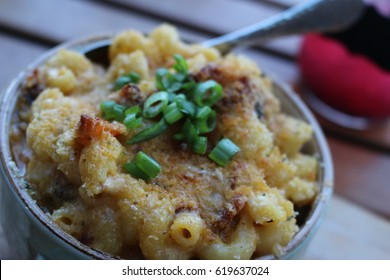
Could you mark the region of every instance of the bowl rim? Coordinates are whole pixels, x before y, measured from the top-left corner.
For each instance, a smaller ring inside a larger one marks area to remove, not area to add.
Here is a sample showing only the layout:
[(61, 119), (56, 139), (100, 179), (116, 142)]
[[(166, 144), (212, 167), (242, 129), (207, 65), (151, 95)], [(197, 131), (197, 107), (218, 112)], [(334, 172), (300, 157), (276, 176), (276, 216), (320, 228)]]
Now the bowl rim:
[[(19, 173), (11, 152), (9, 140), (9, 128), (21, 87), (26, 77), (35, 69), (41, 65), (61, 49), (69, 49), (77, 51), (84, 54), (101, 47), (107, 47), (111, 44), (114, 33), (108, 34), (89, 36), (69, 41), (59, 45), (47, 51), (41, 55), (15, 77), (2, 95), (0, 101), (0, 162), (7, 181), (4, 187), (9, 187), (28, 215), (32, 215), (47, 229), (66, 244), (89, 257), (95, 259), (119, 259), (117, 257), (85, 245), (55, 225), (24, 189), (24, 181), (23, 176)], [(305, 222), (283, 250), (283, 255), (277, 256), (270, 254), (255, 259), (269, 259), (290, 258), (299, 249), (318, 227), (323, 217), (333, 191), (333, 181), (334, 179), (332, 157), (325, 137), (317, 121), (314, 116), (298, 95), (286, 84), (268, 73), (266, 75), (272, 80), (273, 90), (279, 91), (286, 99), (295, 110), (300, 113), (299, 118), (308, 122), (313, 127), (313, 136), (312, 141), (318, 153), (319, 165), (318, 181), (320, 189), (318, 195), (312, 206), (312, 209)]]

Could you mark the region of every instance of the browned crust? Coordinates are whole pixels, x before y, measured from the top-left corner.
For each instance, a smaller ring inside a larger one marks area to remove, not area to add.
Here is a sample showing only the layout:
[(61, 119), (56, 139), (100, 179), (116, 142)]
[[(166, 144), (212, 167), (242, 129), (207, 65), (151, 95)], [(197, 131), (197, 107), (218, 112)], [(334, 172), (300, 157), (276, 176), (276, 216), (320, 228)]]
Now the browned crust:
[(77, 128), (76, 139), (76, 143), (81, 144), (79, 145), (85, 146), (89, 145), (93, 139), (101, 139), (104, 133), (105, 132), (109, 133), (113, 136), (117, 136), (125, 132), (122, 125), (115, 123), (110, 123), (95, 116), (89, 116), (91, 115), (82, 114), (80, 118)]

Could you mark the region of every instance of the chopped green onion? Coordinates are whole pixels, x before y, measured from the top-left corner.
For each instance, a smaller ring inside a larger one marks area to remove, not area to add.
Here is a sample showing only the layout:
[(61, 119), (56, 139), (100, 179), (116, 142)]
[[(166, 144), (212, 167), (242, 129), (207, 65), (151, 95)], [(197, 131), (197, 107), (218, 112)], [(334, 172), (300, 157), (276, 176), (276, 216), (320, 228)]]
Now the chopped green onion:
[(120, 89), (127, 84), (132, 83), (138, 83), (140, 79), (140, 77), (137, 73), (133, 72), (128, 73), (130, 74), (124, 75), (123, 75), (117, 78), (114, 85), (114, 90), (118, 90)]
[(168, 104), (168, 93), (164, 91), (159, 92), (155, 93), (154, 94), (147, 98), (147, 99), (144, 104), (143, 116), (146, 118), (153, 118), (155, 117), (165, 109)]
[(134, 129), (140, 126), (142, 122), (142, 118), (138, 118), (137, 119), (136, 114), (131, 114), (126, 116), (123, 122), (126, 128), (130, 130), (133, 129)]
[(203, 119), (207, 118), (210, 113), (212, 110), (209, 106), (206, 106), (202, 107), (198, 107), (197, 110), (196, 115), (196, 119)]
[(154, 178), (158, 175), (161, 170), (160, 164), (152, 158), (146, 154), (144, 152), (140, 151), (133, 160), (132, 162), (150, 178)]
[(216, 126), (216, 114), (215, 110), (211, 110), (211, 108), (207, 116), (201, 119), (196, 120), (196, 126), (198, 129), (200, 134), (208, 133), (214, 130)]
[(123, 105), (119, 104), (115, 104), (113, 108), (113, 112), (114, 118), (117, 122), (118, 121), (122, 122), (124, 118), (124, 113), (126, 109), (127, 108)]
[(136, 106), (133, 106), (125, 110), (124, 114), (126, 115), (124, 116), (133, 115), (133, 113), (137, 117), (141, 115), (141, 109), (139, 105), (134, 105)]
[(183, 133), (185, 141), (189, 144), (193, 145), (196, 141), (197, 140), (199, 131), (198, 131), (197, 127), (195, 127), (189, 119), (186, 119), (181, 131)]
[(176, 102), (178, 107), (181, 112), (192, 117), (193, 116), (195, 115), (196, 111), (196, 105), (192, 102), (186, 100), (186, 98), (176, 98), (175, 101)]
[(168, 125), (164, 119), (161, 119), (159, 122), (148, 128), (142, 131), (127, 141), (127, 144), (134, 144), (149, 140), (156, 137), (164, 132), (168, 127)]
[(118, 90), (120, 89), (127, 84), (131, 83), (132, 81), (130, 77), (126, 76), (121, 76), (117, 78), (114, 85), (114, 90)]
[(185, 95), (183, 94), (177, 94), (173, 100), (175, 102), (179, 100), (186, 100), (187, 99)]
[(155, 76), (156, 81), (156, 85), (159, 90), (163, 90), (165, 89), (163, 84), (163, 80), (165, 76), (169, 73), (167, 69), (163, 68), (161, 68), (157, 70)]
[(182, 85), (180, 81), (179, 82), (177, 81), (175, 76), (166, 69), (165, 68), (161, 68), (156, 71), (156, 85), (159, 90), (163, 90), (174, 93), (180, 89)]
[(111, 100), (106, 100), (108, 101), (102, 101), (100, 104), (100, 109), (102, 113), (103, 118), (107, 120), (113, 119), (114, 117), (114, 112), (113, 114), (114, 109), (113, 109), (116, 104), (116, 102)]
[(176, 71), (176, 73), (174, 76), (176, 80), (180, 82), (184, 82), (186, 79), (188, 75), (188, 66), (186, 60), (181, 55), (177, 54), (173, 56), (175, 57), (173, 58), (177, 61), (176, 62), (173, 66), (173, 67)]
[(192, 98), (192, 94), (193, 92), (196, 88), (197, 84), (196, 82), (191, 80), (192, 81), (187, 82), (182, 85), (182, 89), (188, 94), (186, 95)]
[(182, 84), (176, 81), (175, 77), (170, 73), (167, 76), (167, 78), (163, 80), (164, 87), (167, 91), (174, 92), (175, 92), (181, 89)]
[(196, 141), (194, 142), (193, 147), (194, 152), (200, 154), (205, 154), (207, 149), (207, 137), (205, 137), (201, 136), (203, 137), (198, 137)]
[(180, 120), (183, 116), (183, 115), (180, 111), (177, 105), (178, 104), (174, 102), (167, 106), (165, 110), (163, 111), (165, 120), (168, 124), (172, 124)]
[[(187, 75), (183, 73), (176, 73), (174, 76), (175, 80), (179, 82), (183, 82), (187, 77)], [(182, 84), (180, 84), (180, 89), (182, 86)]]
[(211, 152), (209, 155), (209, 158), (219, 165), (221, 166), (225, 166), (228, 162), (236, 153), (240, 151), (240, 148), (235, 145), (232, 141), (227, 138), (225, 138), (221, 140)]
[(130, 78), (131, 82), (136, 84), (137, 83), (140, 81), (140, 75), (135, 72), (130, 72), (127, 76)]
[(176, 62), (173, 66), (173, 67), (178, 73), (182, 73), (186, 75), (188, 71), (188, 65), (186, 61), (183, 56), (179, 55), (180, 54), (176, 54), (175, 53), (174, 58)]
[(195, 90), (194, 95), (194, 102), (200, 106), (211, 106), (223, 97), (223, 92), (222, 86), (213, 80), (210, 80), (199, 84)]
[[(173, 135), (173, 140), (183, 141), (191, 147), (195, 153), (206, 154), (208, 138), (200, 135), (213, 131), (216, 126), (216, 111), (210, 108), (223, 97), (223, 89), (221, 85), (212, 79), (198, 84), (189, 76), (188, 65), (183, 56), (174, 54), (175, 63), (171, 71), (165, 68), (158, 69), (155, 74), (156, 86), (160, 91), (149, 96), (143, 104), (143, 111), (138, 105), (128, 108), (113, 101), (103, 101), (100, 106), (103, 117), (109, 120), (113, 119), (123, 122), (127, 129), (134, 129), (141, 125), (142, 121), (141, 115), (146, 118), (154, 118), (163, 112), (163, 117), (156, 123), (140, 132), (127, 141), (127, 144), (135, 144), (155, 138), (167, 130), (169, 126), (185, 117), (185, 121), (180, 132)], [(132, 175), (140, 179), (149, 180), (156, 177), (160, 171), (160, 165), (153, 159), (144, 153), (140, 151), (133, 160), (124, 165), (124, 169)], [(240, 149), (230, 140), (224, 137), (215, 147), (208, 156), (212, 160), (220, 166), (225, 166), (228, 162)], [(118, 78), (115, 82), (115, 90), (119, 89), (129, 83), (139, 83), (140, 77), (135, 71)]]
[(160, 164), (152, 158), (146, 154), (140, 150), (132, 161), (127, 163), (123, 166), (126, 172), (137, 178), (142, 179), (146, 181), (157, 177), (161, 170)]
[(168, 93), (168, 102), (171, 103), (174, 101), (177, 96), (175, 93), (169, 92)]
[(146, 181), (150, 180), (149, 176), (140, 169), (136, 164), (132, 162), (127, 162), (129, 163), (124, 164), (123, 168), (124, 168), (126, 172), (127, 172), (133, 176), (139, 179), (144, 179), (142, 180)]

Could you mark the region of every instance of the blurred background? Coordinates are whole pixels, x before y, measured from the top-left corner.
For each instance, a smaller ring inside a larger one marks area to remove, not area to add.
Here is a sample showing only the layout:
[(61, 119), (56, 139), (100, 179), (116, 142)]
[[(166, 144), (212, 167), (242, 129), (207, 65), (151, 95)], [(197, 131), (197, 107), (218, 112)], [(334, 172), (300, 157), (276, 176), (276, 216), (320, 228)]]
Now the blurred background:
[[(317, 116), (325, 132), (333, 156), (335, 172), (335, 195), (323, 224), (304, 257), (308, 259), (390, 259), (390, 181), (390, 126), (389, 87), (386, 95), (382, 93), (383, 89), (370, 91), (370, 87), (360, 95), (360, 90), (365, 85), (335, 94), (324, 88), (326, 75), (335, 71), (326, 59), (318, 60), (320, 57), (343, 53), (343, 59), (349, 63), (355, 53), (364, 58), (357, 67), (350, 66), (340, 78), (352, 76), (351, 71), (362, 66), (363, 76), (360, 71), (354, 81), (367, 81), (367, 85), (378, 84), (390, 85), (387, 80), (389, 73), (389, 52), (382, 52), (390, 41), (386, 41), (386, 32), (390, 31), (389, 21), (386, 17), (388, 0), (381, 1), (382, 14), (372, 7), (368, 7), (362, 19), (348, 31), (309, 39), (298, 35), (274, 40), (251, 48), (237, 50), (251, 58), (266, 72), (291, 85), (316, 110), (319, 105), (309, 97), (317, 96), (328, 110), (318, 112)], [(306, 0), (106, 0), (0, 0), (0, 87), (3, 91), (14, 77), (39, 55), (59, 43), (82, 36), (112, 32), (130, 28), (147, 32), (160, 23), (167, 22), (176, 25), (185, 39), (198, 42), (235, 30), (271, 16)], [(8, 247), (0, 227), (0, 259), (14, 258), (13, 250)], [(341, 79), (331, 83), (339, 88), (350, 81)], [(317, 73), (314, 77), (306, 74), (302, 69), (309, 73)], [(317, 63), (326, 68), (314, 68)], [(364, 74), (374, 72), (368, 79)], [(311, 55), (314, 48), (318, 56)], [(369, 103), (369, 108), (360, 106)], [(374, 102), (371, 93), (375, 96)]]

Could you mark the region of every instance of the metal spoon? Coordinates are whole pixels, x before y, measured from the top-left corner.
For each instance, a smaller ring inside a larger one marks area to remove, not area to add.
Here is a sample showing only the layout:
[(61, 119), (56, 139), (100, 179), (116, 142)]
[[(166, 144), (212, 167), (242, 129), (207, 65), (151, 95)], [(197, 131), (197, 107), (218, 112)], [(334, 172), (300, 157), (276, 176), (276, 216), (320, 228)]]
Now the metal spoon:
[(357, 20), (363, 12), (364, 6), (363, 0), (311, 0), (295, 6), (285, 11), (257, 23), (219, 37), (202, 42), (202, 45), (209, 47), (214, 47), (220, 50), (224, 54), (228, 53), (232, 49), (237, 46), (249, 46), (272, 38), (296, 34), (300, 34), (308, 32), (328, 32), (340, 30), (349, 26)]

